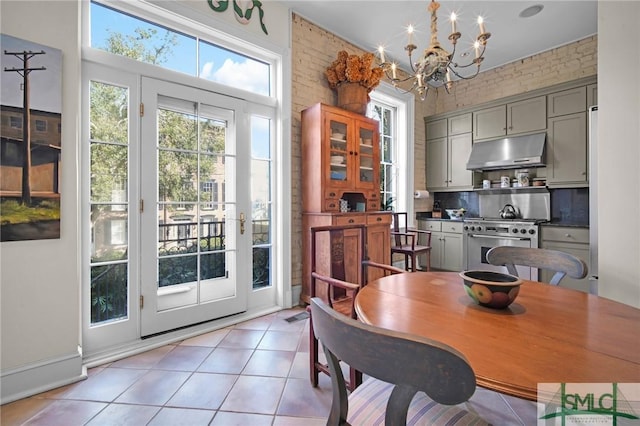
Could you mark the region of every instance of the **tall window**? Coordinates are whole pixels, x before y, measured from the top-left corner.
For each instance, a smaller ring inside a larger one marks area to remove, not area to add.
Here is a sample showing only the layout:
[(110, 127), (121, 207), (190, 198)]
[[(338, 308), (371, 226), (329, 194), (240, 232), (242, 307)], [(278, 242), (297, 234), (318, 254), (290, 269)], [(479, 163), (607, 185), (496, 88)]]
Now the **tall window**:
[(91, 173), (90, 194), (92, 248), (90, 269), (91, 273), (91, 320), (92, 324), (126, 318), (128, 314), (128, 240), (126, 223), (129, 213), (127, 194), (125, 189), (128, 181), (129, 147), (128, 105), (129, 95), (128, 89), (114, 85), (93, 81), (90, 87), (90, 167)]
[(398, 169), (396, 148), (397, 142), (396, 133), (395, 129), (397, 120), (396, 115), (396, 108), (374, 101), (369, 116), (379, 121), (380, 140), (380, 197), (382, 210), (389, 210), (394, 209), (394, 203), (397, 199), (398, 188), (397, 181), (397, 175)]
[(381, 170), (380, 171), (380, 183), (381, 209), (386, 209), (409, 213), (409, 217), (413, 218), (414, 164), (414, 105), (415, 101), (413, 95), (400, 93), (391, 85), (381, 83), (370, 95), (371, 99), (367, 115), (379, 121)]

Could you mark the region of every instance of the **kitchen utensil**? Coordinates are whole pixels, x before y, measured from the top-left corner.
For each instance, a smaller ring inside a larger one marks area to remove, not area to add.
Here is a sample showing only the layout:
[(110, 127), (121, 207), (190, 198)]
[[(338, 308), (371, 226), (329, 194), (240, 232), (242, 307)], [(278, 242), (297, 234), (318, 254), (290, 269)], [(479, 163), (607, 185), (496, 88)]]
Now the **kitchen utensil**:
[(516, 177), (520, 187), (525, 187), (529, 186), (529, 174), (528, 170), (521, 170), (523, 171), (519, 171), (516, 173)]
[(516, 219), (518, 215), (516, 210), (514, 206), (510, 204), (506, 204), (499, 212), (500, 216), (500, 218), (505, 219)]
[(444, 209), (452, 220), (460, 220), (464, 217), (465, 211), (466, 210), (462, 208), (460, 209)]

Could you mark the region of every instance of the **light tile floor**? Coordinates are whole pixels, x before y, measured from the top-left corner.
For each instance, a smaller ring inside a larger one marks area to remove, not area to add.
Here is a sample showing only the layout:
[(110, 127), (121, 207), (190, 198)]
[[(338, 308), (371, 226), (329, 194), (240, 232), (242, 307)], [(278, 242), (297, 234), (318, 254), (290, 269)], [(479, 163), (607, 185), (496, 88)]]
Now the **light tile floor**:
[[(331, 380), (322, 374), (318, 388), (311, 387), (308, 377), (308, 319), (291, 322), (285, 320), (304, 311), (298, 307), (273, 314), (156, 349), (89, 370), (86, 380), (5, 405), (0, 408), (0, 422), (1, 426), (22, 425), (70, 426), (79, 425), (190, 425), (229, 425), (312, 426), (325, 424), (331, 401)], [(526, 425), (535, 424), (535, 404), (491, 392), (478, 388), (473, 400), (487, 420), (497, 425), (516, 424)]]

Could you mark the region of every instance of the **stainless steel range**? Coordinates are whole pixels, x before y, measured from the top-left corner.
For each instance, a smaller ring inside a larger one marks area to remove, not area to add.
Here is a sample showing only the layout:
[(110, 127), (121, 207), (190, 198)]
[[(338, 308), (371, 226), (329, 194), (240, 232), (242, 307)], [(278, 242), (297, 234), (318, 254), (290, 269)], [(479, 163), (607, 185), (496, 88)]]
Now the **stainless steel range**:
[[(475, 269), (505, 272), (505, 267), (490, 265), (486, 259), (486, 253), (492, 248), (498, 246), (509, 246), (535, 248), (539, 248), (539, 224), (548, 221), (550, 217), (550, 197), (548, 191), (540, 189), (532, 190), (524, 188), (516, 190), (506, 190), (484, 191), (479, 196), (480, 218), (465, 218), (463, 226), (463, 262), (465, 270)], [(519, 276), (526, 279), (538, 280), (538, 269), (517, 266)], [(500, 218), (500, 212), (504, 212), (507, 205), (514, 206), (515, 218)]]

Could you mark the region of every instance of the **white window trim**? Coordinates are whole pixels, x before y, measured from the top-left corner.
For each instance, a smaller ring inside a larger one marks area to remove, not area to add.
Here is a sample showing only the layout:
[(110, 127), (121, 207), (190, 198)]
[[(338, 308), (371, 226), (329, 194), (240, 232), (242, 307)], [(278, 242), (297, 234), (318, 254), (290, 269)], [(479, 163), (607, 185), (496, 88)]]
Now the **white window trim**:
[(398, 197), (394, 204), (394, 210), (401, 212), (406, 211), (408, 214), (408, 225), (413, 227), (414, 215), (414, 205), (413, 201), (414, 187), (414, 164), (413, 160), (414, 146), (414, 131), (415, 115), (414, 111), (415, 99), (413, 94), (400, 92), (390, 84), (383, 82), (370, 94), (371, 100), (382, 102), (396, 107), (397, 111), (396, 136), (397, 147), (398, 181)]

